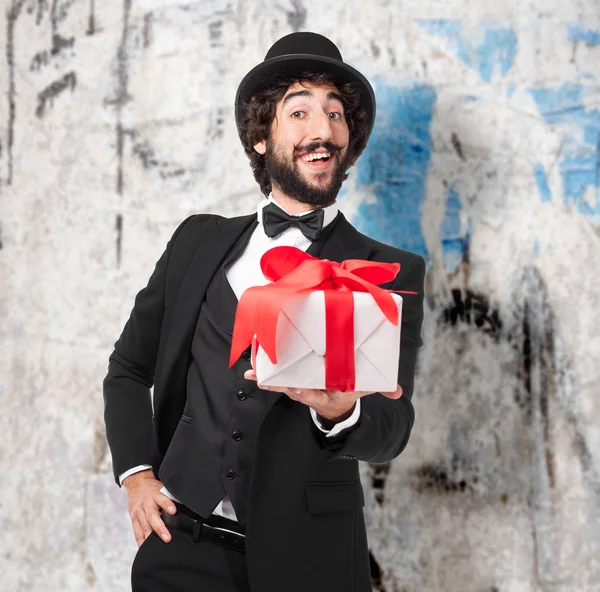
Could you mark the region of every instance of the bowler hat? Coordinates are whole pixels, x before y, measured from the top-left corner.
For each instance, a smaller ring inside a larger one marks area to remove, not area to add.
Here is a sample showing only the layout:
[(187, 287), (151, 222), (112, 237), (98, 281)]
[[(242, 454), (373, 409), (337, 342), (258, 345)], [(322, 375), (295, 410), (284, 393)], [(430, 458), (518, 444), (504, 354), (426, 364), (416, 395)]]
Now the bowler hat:
[(376, 108), (374, 91), (368, 80), (356, 69), (343, 62), (340, 51), (334, 43), (322, 35), (310, 32), (296, 32), (287, 35), (277, 41), (268, 51), (263, 62), (254, 67), (242, 80), (237, 91), (235, 101), (235, 110), (236, 122), (240, 136), (245, 107), (255, 93), (268, 87), (279, 79), (296, 76), (306, 72), (324, 72), (331, 75), (335, 83), (340, 84), (352, 82), (359, 86), (361, 97), (361, 105), (367, 110), (368, 129), (366, 140), (368, 140), (374, 124)]

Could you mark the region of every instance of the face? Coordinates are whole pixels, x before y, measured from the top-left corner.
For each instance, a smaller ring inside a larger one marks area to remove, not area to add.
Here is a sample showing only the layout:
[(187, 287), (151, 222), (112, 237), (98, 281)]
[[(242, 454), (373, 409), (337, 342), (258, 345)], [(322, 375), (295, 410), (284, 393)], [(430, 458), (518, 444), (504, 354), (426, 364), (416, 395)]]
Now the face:
[(313, 205), (324, 206), (334, 201), (342, 185), (346, 171), (349, 167), (348, 158), (349, 130), (339, 92), (336, 87), (303, 82), (291, 85), (277, 105), (275, 117), (272, 123), (270, 138), (255, 145), (257, 152), (265, 155), (266, 168), (274, 188), (297, 201)]

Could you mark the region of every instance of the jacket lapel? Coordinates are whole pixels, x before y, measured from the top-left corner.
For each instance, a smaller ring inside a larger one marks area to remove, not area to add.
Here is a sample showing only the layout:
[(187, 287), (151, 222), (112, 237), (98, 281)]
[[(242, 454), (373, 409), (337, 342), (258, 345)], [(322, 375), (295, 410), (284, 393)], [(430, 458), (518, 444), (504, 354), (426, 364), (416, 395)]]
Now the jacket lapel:
[(256, 219), (256, 214), (228, 219), (214, 219), (206, 232), (205, 238), (198, 246), (191, 263), (185, 274), (179, 291), (167, 337), (161, 383), (156, 385), (155, 390), (162, 393), (168, 384), (168, 391), (185, 389), (185, 380), (193, 336), (200, 308), (211, 280), (224, 259), (235, 243)]
[(364, 241), (361, 234), (348, 222), (340, 211), (339, 218), (332, 223), (334, 225), (330, 232), (324, 234), (323, 238), (314, 242), (307, 252), (322, 259), (327, 259), (332, 261), (341, 262), (346, 259), (368, 259), (371, 251)]

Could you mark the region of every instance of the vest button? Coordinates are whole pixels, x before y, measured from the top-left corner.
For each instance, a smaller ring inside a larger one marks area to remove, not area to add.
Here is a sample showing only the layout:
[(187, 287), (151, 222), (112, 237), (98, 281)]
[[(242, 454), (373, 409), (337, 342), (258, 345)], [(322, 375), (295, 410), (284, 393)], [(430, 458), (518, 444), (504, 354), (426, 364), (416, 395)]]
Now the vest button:
[(235, 472), (232, 470), (228, 470), (225, 475), (228, 480), (233, 480), (236, 476)]
[(236, 394), (238, 400), (242, 401), (246, 400), (247, 396), (247, 394), (245, 390), (238, 390)]
[(242, 433), (236, 430), (232, 432), (232, 437), (235, 441), (239, 441), (242, 440)]
[(251, 349), (249, 346), (242, 354), (242, 358), (247, 361), (249, 361), (251, 358)]

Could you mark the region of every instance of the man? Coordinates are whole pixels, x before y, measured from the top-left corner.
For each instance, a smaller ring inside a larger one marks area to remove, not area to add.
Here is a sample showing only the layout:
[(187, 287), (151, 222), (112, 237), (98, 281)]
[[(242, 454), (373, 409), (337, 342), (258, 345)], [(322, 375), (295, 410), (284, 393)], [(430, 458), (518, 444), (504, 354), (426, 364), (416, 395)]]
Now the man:
[[(276, 592), (366, 591), (371, 589), (366, 535), (362, 509), (364, 502), (357, 461), (388, 462), (405, 448), (415, 419), (411, 399), (422, 318), (424, 263), (421, 257), (378, 243), (358, 233), (338, 211), (335, 199), (349, 169), (363, 151), (374, 123), (375, 101), (371, 85), (359, 72), (344, 63), (334, 43), (314, 33), (294, 33), (275, 42), (264, 60), (242, 80), (236, 98), (236, 120), (240, 137), (262, 191), (268, 198), (256, 214), (229, 219), (211, 215), (192, 215), (177, 228), (146, 287), (137, 295), (133, 310), (112, 354), (104, 387), (106, 425), (116, 479), (126, 487), (135, 537), (140, 546), (132, 570), (132, 586), (135, 591), (184, 590)], [(231, 368), (227, 368), (236, 304), (245, 288), (267, 283), (259, 269), (260, 256), (276, 245), (293, 245), (317, 257), (338, 261), (351, 258), (401, 263), (401, 271), (388, 288), (417, 291), (418, 295), (404, 297), (398, 389), (393, 393), (346, 393), (282, 387), (259, 388), (247, 351)], [(149, 389), (154, 385), (153, 408)]]

